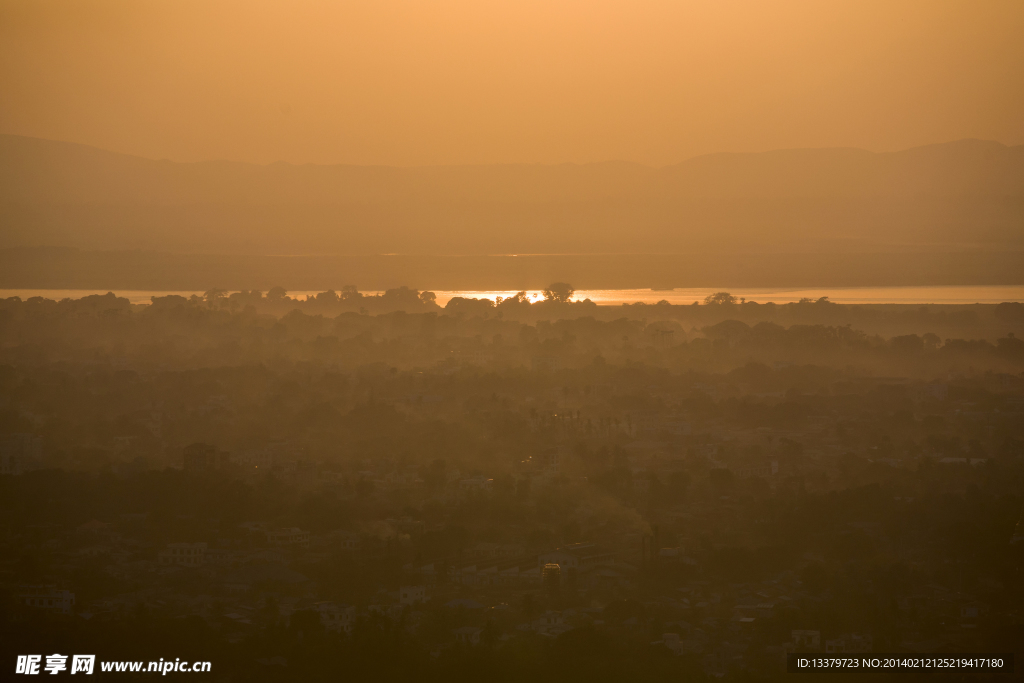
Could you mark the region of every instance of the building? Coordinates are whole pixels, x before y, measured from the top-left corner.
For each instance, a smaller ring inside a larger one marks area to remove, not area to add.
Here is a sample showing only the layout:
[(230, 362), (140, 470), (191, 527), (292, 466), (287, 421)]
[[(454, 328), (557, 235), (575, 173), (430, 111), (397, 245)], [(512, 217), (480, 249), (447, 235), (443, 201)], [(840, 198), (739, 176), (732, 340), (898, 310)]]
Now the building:
[(778, 474), (779, 470), (779, 461), (774, 459), (761, 462), (756, 461), (743, 463), (730, 468), (739, 477), (744, 478), (759, 477), (764, 478), (773, 476)]
[(160, 551), (158, 560), (161, 565), (173, 565), (189, 567), (195, 567), (202, 566), (205, 562), (205, 557), (207, 550), (207, 543), (173, 543), (168, 545), (165, 549)]
[(271, 470), (274, 464), (274, 452), (268, 448), (262, 448), (264, 449), (252, 450), (244, 453), (238, 460), (239, 465), (246, 470), (259, 471), (267, 471)]
[(237, 556), (236, 552), (232, 550), (223, 548), (208, 548), (204, 554), (204, 564), (209, 565), (226, 565), (231, 563)]
[(561, 455), (556, 449), (542, 454), (540, 457), (540, 461), (543, 471), (553, 474), (558, 474), (560, 471), (561, 459)]
[(472, 562), (454, 567), (453, 579), (458, 583), (469, 586), (500, 585), (515, 585), (523, 583), (536, 584), (541, 581), (541, 568), (537, 564), (536, 556), (524, 556), (517, 558), (506, 559), (502, 558), (490, 558), (485, 560)]
[(685, 650), (678, 633), (663, 633), (661, 641), (656, 641), (651, 644), (656, 644), (660, 642), (674, 654), (677, 655), (683, 654)]
[(662, 415), (655, 413), (646, 413), (635, 416), (634, 421), (637, 434), (643, 437), (652, 438), (658, 438), (665, 434), (673, 436), (681, 436), (690, 434), (692, 430), (691, 424), (680, 416), (674, 415)]
[(201, 443), (194, 443), (184, 448), (183, 455), (183, 466), (186, 471), (195, 472), (208, 472), (223, 468), (228, 462), (228, 454), (209, 444)]
[(558, 370), (562, 366), (559, 357), (547, 355), (549, 356), (536, 356), (531, 359), (531, 366), (534, 371), (541, 371), (550, 372)]
[(534, 631), (540, 635), (551, 636), (556, 636), (572, 628), (566, 624), (563, 613), (558, 611), (549, 610), (532, 622), (531, 626)]
[(560, 590), (561, 578), (561, 573), (560, 566), (555, 563), (548, 563), (542, 566), (542, 582), (547, 592), (552, 596), (557, 596)]
[(577, 543), (561, 547), (555, 550), (540, 554), (538, 558), (538, 566), (542, 567), (547, 564), (553, 563), (558, 565), (564, 570), (571, 568), (576, 570), (588, 568), (613, 559), (616, 554), (593, 543)]
[(400, 617), (404, 608), (401, 604), (371, 604), (367, 606), (367, 610), (370, 614), (374, 614), (397, 621)]
[(348, 551), (353, 551), (358, 549), (360, 545), (360, 539), (359, 535), (353, 532), (343, 531), (337, 531), (329, 534), (339, 548)]
[(0, 475), (20, 475), (40, 459), (42, 448), (42, 439), (26, 433), (17, 433), (0, 437)]
[(516, 558), (525, 554), (525, 550), (524, 546), (515, 544), (504, 544), (485, 542), (480, 542), (473, 549), (474, 554), (481, 557), (494, 558)]
[(81, 535), (88, 536), (111, 536), (111, 524), (94, 519), (84, 523), (76, 528), (76, 532)]
[(821, 640), (820, 631), (814, 630), (792, 630), (791, 635), (792, 641), (795, 647), (800, 650), (815, 650), (819, 649)]
[(948, 397), (948, 388), (947, 384), (933, 383), (919, 387), (917, 392), (922, 398), (926, 398), (943, 401)]
[(476, 627), (468, 626), (452, 630), (458, 643), (471, 646), (477, 645), (480, 641), (481, 629)]
[(854, 634), (845, 634), (838, 638), (826, 640), (826, 644), (825, 649), (826, 653), (832, 653), (836, 654), (845, 653), (868, 653), (872, 652), (873, 644), (873, 639), (870, 635)]
[(474, 600), (466, 598), (457, 598), (445, 603), (445, 608), (456, 610), (474, 610), (483, 609), (484, 606), (480, 603)]
[(427, 602), (425, 586), (420, 585), (418, 586), (401, 586), (399, 593), (399, 602), (403, 605), (415, 605)]
[(266, 537), (268, 544), (275, 546), (288, 546), (309, 547), (310, 533), (296, 528), (282, 528), (266, 532)]
[(331, 602), (320, 602), (315, 605), (315, 609), (319, 615), (321, 622), (327, 631), (350, 633), (354, 625), (356, 617), (356, 608), (350, 605)]
[(62, 614), (69, 614), (75, 603), (75, 594), (66, 590), (58, 590), (52, 585), (29, 585), (21, 587), (15, 595), (15, 602), (34, 608), (48, 610)]
[(463, 364), (468, 365), (482, 366), (490, 363), (493, 359), (493, 354), (481, 349), (461, 349), (455, 352), (456, 359)]
[(458, 484), (460, 491), (466, 492), (470, 491), (489, 492), (493, 489), (493, 479), (487, 478), (481, 475), (473, 477), (459, 480)]

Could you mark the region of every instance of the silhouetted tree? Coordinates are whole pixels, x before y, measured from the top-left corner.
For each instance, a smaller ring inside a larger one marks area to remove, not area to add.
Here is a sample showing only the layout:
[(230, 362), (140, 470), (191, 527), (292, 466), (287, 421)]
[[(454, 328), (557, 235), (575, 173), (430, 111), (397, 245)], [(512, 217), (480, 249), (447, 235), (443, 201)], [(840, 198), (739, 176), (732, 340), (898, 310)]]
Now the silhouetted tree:
[(211, 306), (216, 304), (226, 297), (228, 291), (221, 289), (212, 289), (205, 292), (203, 297), (206, 303)]
[(548, 286), (543, 292), (545, 299), (551, 301), (562, 303), (568, 302), (576, 291), (569, 283), (557, 282)]
[(738, 298), (727, 292), (716, 292), (705, 297), (704, 302), (705, 305), (720, 305), (735, 304)]

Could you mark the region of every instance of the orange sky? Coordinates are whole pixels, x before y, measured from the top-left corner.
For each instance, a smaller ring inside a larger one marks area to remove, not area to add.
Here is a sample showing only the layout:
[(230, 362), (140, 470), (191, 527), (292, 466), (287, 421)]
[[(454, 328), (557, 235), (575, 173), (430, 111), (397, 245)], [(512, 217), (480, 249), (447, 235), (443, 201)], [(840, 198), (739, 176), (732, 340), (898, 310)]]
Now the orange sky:
[(155, 158), (413, 165), (506, 162), (582, 162), (618, 159), (665, 165), (701, 153), (799, 147), (854, 146), (880, 151), (969, 137), (1024, 144), (1024, 2), (913, 0), (798, 1), (558, 0), (161, 1), (0, 0), (0, 132), (67, 140)]

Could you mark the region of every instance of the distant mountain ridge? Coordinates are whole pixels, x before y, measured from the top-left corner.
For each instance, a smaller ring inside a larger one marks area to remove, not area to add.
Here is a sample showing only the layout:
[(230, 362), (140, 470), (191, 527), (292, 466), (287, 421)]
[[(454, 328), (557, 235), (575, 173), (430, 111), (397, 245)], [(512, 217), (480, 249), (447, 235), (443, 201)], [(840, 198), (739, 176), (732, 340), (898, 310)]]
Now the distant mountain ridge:
[(968, 139), (885, 154), (843, 148), (704, 155), (661, 169), (623, 162), (585, 164), (424, 167), (260, 165), (221, 161), (190, 163), (150, 160), (76, 144), (0, 134), (0, 247), (36, 246), (236, 253), (613, 253), (758, 250), (770, 249), (887, 251), (896, 248), (969, 244), (989, 249), (1024, 248), (1024, 147)]
[(720, 189), (727, 187), (734, 196), (854, 196), (947, 195), (1024, 196), (1024, 146), (1008, 146), (992, 141), (968, 139), (948, 143), (928, 145), (896, 152), (876, 153), (850, 148), (776, 150), (762, 153), (704, 155), (666, 169), (692, 192), (728, 194)]
[(918, 147), (898, 152), (875, 153), (853, 148), (795, 149), (753, 153), (723, 153), (704, 155), (658, 169), (627, 162), (546, 165), (524, 164), (401, 167), (272, 163), (264, 165), (224, 161), (180, 163), (121, 154), (84, 145), (0, 134), (0, 201), (157, 202), (345, 203), (381, 199), (436, 199), (439, 192), (451, 199), (486, 201), (535, 201), (630, 196), (672, 198), (767, 196), (894, 196), (907, 193), (1005, 195), (1024, 196), (1024, 146), (1006, 146), (993, 141), (967, 140)]

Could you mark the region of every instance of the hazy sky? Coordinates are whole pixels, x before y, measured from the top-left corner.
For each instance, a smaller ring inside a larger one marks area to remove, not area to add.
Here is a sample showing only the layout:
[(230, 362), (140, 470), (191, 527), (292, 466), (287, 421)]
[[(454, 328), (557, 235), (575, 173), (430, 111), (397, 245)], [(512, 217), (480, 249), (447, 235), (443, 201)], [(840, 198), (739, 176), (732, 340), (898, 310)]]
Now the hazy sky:
[(197, 1), (0, 0), (0, 132), (75, 141), (142, 156), (188, 161), (220, 158), (261, 162), (420, 164), (626, 160), (665, 165), (701, 153), (798, 147), (853, 146), (881, 151), (969, 137), (1024, 144), (1024, 1), (849, 1), (525, 0)]

